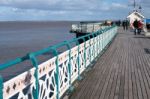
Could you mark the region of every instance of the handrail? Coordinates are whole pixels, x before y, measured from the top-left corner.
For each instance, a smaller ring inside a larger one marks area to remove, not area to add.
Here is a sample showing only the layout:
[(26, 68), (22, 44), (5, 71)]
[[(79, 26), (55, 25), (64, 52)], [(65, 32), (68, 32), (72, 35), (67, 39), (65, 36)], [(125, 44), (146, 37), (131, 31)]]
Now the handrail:
[[(34, 52), (29, 53), (25, 55), (26, 56), (19, 58), (15, 58), (17, 59), (8, 62), (4, 64), (0, 65), (0, 70), (2, 70), (20, 63), (25, 61), (27, 60), (31, 61), (35, 69), (34, 70), (35, 88), (34, 92), (33, 90), (33, 95), (34, 99), (39, 99), (39, 65), (38, 61), (37, 56), (42, 55), (48, 52), (52, 51), (52, 53), (56, 58), (55, 62), (56, 68), (55, 72), (56, 90), (56, 98), (58, 99), (60, 98), (60, 94), (63, 94), (61, 93), (60, 92), (60, 84), (61, 86), (60, 79), (60, 72), (59, 67), (60, 69), (58, 62), (59, 54), (57, 50), (59, 48), (63, 46), (66, 46), (68, 50), (67, 51), (68, 55), (67, 57), (69, 58), (67, 67), (65, 68), (68, 68), (68, 79), (69, 88), (67, 88), (71, 91), (73, 90), (72, 81), (73, 83), (71, 76), (72, 78), (72, 72), (73, 72), (71, 68), (73, 68), (71, 64), (71, 52), (72, 48), (71, 47), (71, 43), (75, 42), (77, 44), (76, 48), (77, 46), (77, 71), (78, 77), (76, 77), (80, 80), (82, 77), (81, 78), (81, 73), (83, 70), (81, 71), (81, 63), (80, 64), (81, 57), (79, 56), (81, 53), (81, 48), (80, 50), (81, 45), (79, 42), (79, 40), (83, 40), (84, 47), (82, 57), (84, 58), (83, 62), (84, 66), (84, 68), (87, 68), (87, 62), (86, 58), (88, 57), (87, 55), (87, 51), (86, 46), (87, 46), (89, 46), (89, 51), (88, 56), (89, 54), (89, 60), (90, 64), (96, 56), (94, 52), (94, 51), (96, 51), (99, 45), (100, 44), (91, 45), (92, 43), (94, 44), (96, 40), (95, 38), (99, 39), (98, 36), (99, 35), (104, 34), (106, 33), (107, 35), (104, 36), (102, 35), (102, 49), (106, 46), (115, 35), (115, 33), (109, 34), (110, 36), (112, 38), (107, 38), (110, 40), (107, 40), (106, 36), (107, 36), (109, 32), (108, 33), (106, 32), (112, 29), (117, 26), (111, 26), (113, 27), (108, 27), (104, 29), (96, 31), (96, 32), (89, 34), (86, 35), (78, 38), (74, 38), (67, 41), (65, 41), (53, 46), (50, 46), (41, 50)], [(0, 99), (3, 99), (3, 91), (2, 91), (4, 86), (3, 85), (3, 79), (0, 75)], [(87, 45), (86, 44), (86, 38), (88, 38), (88, 40)], [(94, 40), (94, 41), (92, 41), (92, 37)], [(105, 42), (103, 41), (106, 40)], [(99, 42), (101, 41), (96, 41)], [(93, 54), (94, 53), (94, 56)]]

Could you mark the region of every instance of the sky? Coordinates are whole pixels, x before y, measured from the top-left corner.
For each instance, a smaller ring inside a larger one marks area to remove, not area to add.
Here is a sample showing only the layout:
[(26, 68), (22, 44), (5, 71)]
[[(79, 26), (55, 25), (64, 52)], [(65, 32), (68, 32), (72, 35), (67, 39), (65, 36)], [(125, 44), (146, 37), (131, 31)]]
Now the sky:
[[(133, 0), (0, 0), (0, 21), (13, 21), (20, 20), (24, 21), (29, 20), (40, 20), (38, 21), (45, 20), (68, 20), (72, 21), (89, 20), (94, 20), (117, 19), (125, 19), (128, 14), (133, 10), (133, 7), (131, 5), (133, 4)], [(150, 0), (136, 0), (137, 2), (137, 4), (142, 6), (142, 12), (145, 17), (150, 18)]]

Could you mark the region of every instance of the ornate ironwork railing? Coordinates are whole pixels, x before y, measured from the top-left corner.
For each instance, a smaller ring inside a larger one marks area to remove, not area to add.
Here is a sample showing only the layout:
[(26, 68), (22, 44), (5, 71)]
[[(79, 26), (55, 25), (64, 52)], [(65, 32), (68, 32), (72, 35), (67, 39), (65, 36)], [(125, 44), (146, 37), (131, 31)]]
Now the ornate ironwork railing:
[[(3, 78), (1, 76), (0, 79), (0, 99), (59, 99), (67, 90), (71, 90), (73, 89), (72, 85), (74, 81), (81, 78), (81, 73), (90, 66), (91, 62), (95, 60), (103, 51), (108, 44), (110, 43), (117, 33), (117, 28), (116, 26), (112, 26), (98, 31), (85, 36), (66, 41), (63, 42), (57, 45), (49, 47), (39, 51), (30, 53), (25, 56), (21, 58), (18, 58), (12, 61), (2, 65), (0, 65), (0, 70), (6, 69), (7, 68), (16, 64), (18, 64), (24, 61), (29, 60), (31, 61), (34, 67), (34, 68), (31, 69), (5, 82), (3, 82)], [(54, 57), (41, 64), (38, 64), (38, 60), (36, 57), (45, 53), (50, 52), (51, 50), (54, 55)], [(59, 55), (57, 49), (63, 46), (67, 46), (68, 50), (60, 54)], [(76, 42), (77, 46), (71, 48), (70, 44), (74, 42)], [(77, 40), (82, 39), (84, 42), (80, 44)], [(88, 38), (87, 42), (84, 38)]]

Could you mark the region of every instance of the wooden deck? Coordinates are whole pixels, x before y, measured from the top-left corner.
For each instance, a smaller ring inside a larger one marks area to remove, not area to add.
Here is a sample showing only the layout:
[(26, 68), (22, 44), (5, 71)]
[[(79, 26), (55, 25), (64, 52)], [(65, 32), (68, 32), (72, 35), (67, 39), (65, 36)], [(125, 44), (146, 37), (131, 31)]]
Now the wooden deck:
[(132, 32), (126, 31), (124, 31), (120, 29), (118, 34), (114, 41), (109, 48), (102, 56), (103, 57), (99, 58), (97, 62), (91, 71), (88, 72), (86, 76), (82, 81), (80, 81), (78, 86), (74, 93), (68, 98), (71, 99), (150, 99), (150, 49), (150, 39), (143, 36), (139, 35), (134, 36)]

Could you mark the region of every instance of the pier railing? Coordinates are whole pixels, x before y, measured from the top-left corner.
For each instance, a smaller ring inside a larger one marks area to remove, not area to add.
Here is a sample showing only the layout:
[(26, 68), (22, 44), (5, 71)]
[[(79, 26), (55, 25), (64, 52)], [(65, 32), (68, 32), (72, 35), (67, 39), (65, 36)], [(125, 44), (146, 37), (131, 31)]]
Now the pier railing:
[[(117, 32), (117, 28), (116, 26), (112, 26), (104, 29), (98, 30), (98, 31), (82, 37), (73, 39), (71, 40), (65, 41), (57, 45), (49, 47), (39, 51), (27, 54), (27, 55), (21, 58), (18, 58), (12, 61), (7, 63), (0, 66), (0, 70), (6, 69), (7, 68), (16, 64), (18, 64), (24, 61), (29, 60), (31, 61), (34, 67), (34, 68), (31, 69), (5, 82), (3, 82), (3, 78), (1, 76), (0, 79), (0, 99), (60, 99), (65, 92), (73, 90), (73, 85), (72, 85), (75, 80), (79, 80), (81, 79), (81, 75), (86, 69), (90, 67), (90, 65), (103, 51), (106, 47), (112, 40), (115, 36)], [(51, 51), (54, 55), (54, 57), (41, 64), (38, 63), (38, 59), (36, 57), (40, 55), (42, 55)], [(67, 46), (68, 50), (60, 54), (58, 53), (57, 49), (63, 46)], [(74, 42), (78, 45), (72, 48), (70, 44)], [(84, 42), (80, 44), (77, 40), (82, 39)], [(85, 38), (89, 39), (85, 41)]]

